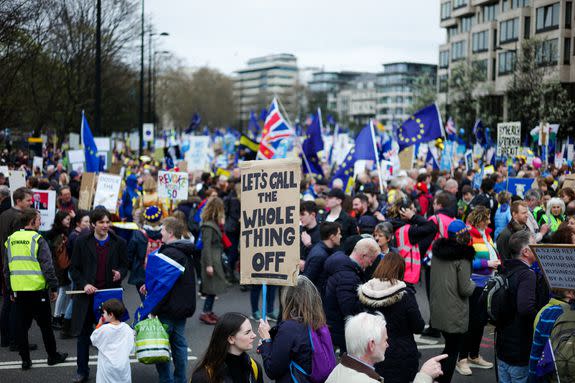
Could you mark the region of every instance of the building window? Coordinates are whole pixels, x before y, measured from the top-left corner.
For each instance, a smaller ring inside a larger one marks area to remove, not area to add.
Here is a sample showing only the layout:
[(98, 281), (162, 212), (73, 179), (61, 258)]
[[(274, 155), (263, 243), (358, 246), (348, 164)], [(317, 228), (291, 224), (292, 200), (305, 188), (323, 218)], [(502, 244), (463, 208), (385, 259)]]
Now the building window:
[(396, 101), (395, 99), (396, 104), (402, 104), (403, 102), (403, 97), (401, 96), (396, 96)]
[(473, 33), (472, 38), (472, 52), (474, 53), (483, 52), (488, 50), (488, 31), (483, 31), (481, 32)]
[(536, 31), (539, 32), (556, 29), (559, 27), (560, 3), (556, 3), (551, 5), (543, 7), (537, 8), (536, 13)]
[(502, 12), (505, 12), (511, 9), (510, 6), (510, 0), (503, 0), (502, 3)]
[(511, 41), (516, 41), (518, 38), (519, 22), (518, 18), (508, 20), (500, 22), (500, 43), (503, 43)]
[(496, 60), (494, 57), (492, 60), (492, 73), (491, 80), (494, 81), (496, 80), (496, 71), (497, 67), (496, 64)]
[(537, 51), (536, 56), (536, 61), (538, 65), (545, 66), (556, 65), (558, 62), (558, 39), (547, 40), (542, 42)]
[(449, 51), (447, 50), (445, 51), (440, 51), (439, 60), (439, 67), (442, 68), (447, 68), (449, 64)]
[(531, 17), (529, 16), (528, 16), (526, 17), (525, 18), (524, 33), (524, 37), (525, 39), (529, 39), (530, 35)]
[(470, 17), (462, 17), (461, 20), (461, 32), (464, 33), (469, 31), (473, 25), (474, 17), (472, 16), (468, 16)]
[(388, 108), (381, 108), (380, 110), (380, 114), (384, 114), (382, 115), (388, 114)]
[(513, 71), (514, 67), (516, 53), (512, 51), (505, 51), (507, 52), (502, 52), (498, 54), (499, 62), (499, 69), (498, 71), (499, 75), (505, 75), (510, 73)]
[(438, 89), (440, 93), (444, 93), (447, 92), (448, 86), (448, 75), (439, 75), (438, 78)]
[(483, 80), (487, 80), (488, 59), (484, 59), (486, 60), (477, 60), (472, 62), (473, 67), (478, 73)]
[(571, 52), (570, 54), (571, 44), (571, 39), (569, 38), (565, 38), (564, 41), (564, 64), (566, 65), (570, 65), (570, 58)]
[(467, 6), (468, 0), (454, 0), (453, 3), (453, 9), (456, 9)]
[(396, 108), (395, 111), (395, 115), (402, 115), (403, 113), (403, 108)]
[(530, 6), (530, 0), (512, 0), (512, 8), (518, 8)]
[(496, 20), (498, 13), (498, 4), (491, 4), (493, 5), (489, 5), (483, 6), (483, 22), (488, 22)]
[(567, 3), (566, 1), (565, 16), (565, 27), (567, 28), (571, 28), (572, 10), (572, 2), (568, 1)]
[(451, 17), (451, 2), (449, 1), (450, 2), (445, 2), (441, 4), (441, 20), (445, 20)]
[(458, 28), (456, 27), (449, 27), (451, 28), (447, 28), (447, 35), (448, 41), (450, 41), (452, 37), (458, 34)]
[(466, 47), (466, 41), (459, 41), (452, 44), (452, 61), (455, 61), (460, 60), (466, 57), (467, 56)]

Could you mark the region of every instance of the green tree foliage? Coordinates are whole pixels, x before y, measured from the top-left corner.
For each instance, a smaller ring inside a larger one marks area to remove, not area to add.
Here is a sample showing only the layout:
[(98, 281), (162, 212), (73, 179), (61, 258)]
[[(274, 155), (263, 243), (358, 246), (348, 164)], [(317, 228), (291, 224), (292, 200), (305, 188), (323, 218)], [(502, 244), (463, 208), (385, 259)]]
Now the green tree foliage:
[(530, 39), (523, 42), (521, 49), (518, 53), (512, 78), (507, 89), (509, 100), (509, 119), (522, 122), (524, 135), (542, 121), (561, 124), (563, 127), (573, 122), (575, 105), (556, 77), (551, 73), (557, 65), (545, 61), (543, 41), (535, 39)]

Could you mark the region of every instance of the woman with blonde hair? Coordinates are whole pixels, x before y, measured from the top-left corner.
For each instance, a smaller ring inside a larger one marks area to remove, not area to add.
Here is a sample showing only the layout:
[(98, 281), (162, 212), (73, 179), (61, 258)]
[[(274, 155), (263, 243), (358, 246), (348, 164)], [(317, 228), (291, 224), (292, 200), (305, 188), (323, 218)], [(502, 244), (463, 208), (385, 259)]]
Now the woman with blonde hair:
[[(285, 319), (272, 329), (267, 321), (261, 320), (258, 330), (262, 342), (257, 351), (262, 357), (265, 372), (268, 377), (278, 383), (286, 383), (296, 381), (302, 383), (309, 382), (309, 376), (312, 372), (312, 353), (324, 351), (329, 348), (329, 354), (323, 354), (327, 357), (321, 369), (325, 375), (324, 381), (335, 366), (336, 362), (330, 334), (328, 329), (320, 295), (316, 287), (307, 277), (300, 275), (297, 279), (296, 285), (284, 288), (281, 295), (281, 299), (283, 310), (281, 317)], [(329, 346), (322, 350), (312, 348), (312, 341), (314, 337), (320, 341), (314, 343), (314, 347), (318, 344)]]
[(201, 236), (202, 240), (201, 259), (201, 270), (202, 280), (201, 291), (206, 297), (203, 312), (199, 318), (204, 323), (212, 325), (216, 324), (218, 317), (213, 311), (213, 306), (216, 295), (222, 294), (225, 290), (227, 285), (225, 277), (225, 273), (222, 262), (222, 256), (226, 247), (230, 245), (229, 241), (223, 234), (223, 227), (225, 220), (224, 205), (222, 200), (218, 197), (211, 197), (207, 202), (201, 214)]
[(544, 224), (548, 225), (551, 233), (556, 232), (560, 224), (566, 220), (565, 215), (565, 202), (560, 198), (555, 197), (550, 199), (547, 203), (546, 208), (546, 214), (542, 215), (539, 225), (540, 227)]
[(140, 199), (140, 210), (143, 212), (147, 207), (152, 206), (156, 206), (161, 208), (162, 212), (162, 218), (166, 218), (168, 215), (167, 209), (166, 209), (162, 200), (159, 196), (157, 192), (157, 183), (155, 179), (150, 174), (143, 183), (143, 191), (142, 195)]

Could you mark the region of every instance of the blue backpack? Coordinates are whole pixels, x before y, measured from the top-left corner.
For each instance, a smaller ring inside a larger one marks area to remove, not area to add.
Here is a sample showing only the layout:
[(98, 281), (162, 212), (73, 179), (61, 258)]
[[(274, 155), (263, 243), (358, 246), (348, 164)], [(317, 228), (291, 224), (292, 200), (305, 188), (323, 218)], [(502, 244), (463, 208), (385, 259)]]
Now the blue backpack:
[(313, 383), (324, 383), (332, 371), (336, 366), (337, 363), (332, 342), (330, 333), (327, 325), (325, 325), (317, 330), (312, 330), (310, 326), (308, 326), (308, 331), (312, 352), (312, 369), (310, 373), (306, 372), (303, 368), (294, 361), (290, 362), (290, 371), (292, 379), (294, 383), (300, 383), (300, 381), (296, 378), (297, 372), (301, 373)]

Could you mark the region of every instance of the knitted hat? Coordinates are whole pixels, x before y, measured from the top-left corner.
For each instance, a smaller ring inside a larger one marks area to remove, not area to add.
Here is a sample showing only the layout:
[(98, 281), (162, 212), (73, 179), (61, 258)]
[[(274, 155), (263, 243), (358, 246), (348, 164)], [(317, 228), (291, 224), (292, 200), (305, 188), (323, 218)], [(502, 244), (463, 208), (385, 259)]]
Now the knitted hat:
[(418, 182), (416, 185), (416, 189), (424, 193), (428, 193), (428, 189), (427, 185), (423, 182)]
[(463, 221), (456, 219), (449, 224), (448, 229), (448, 234), (449, 238), (454, 238), (458, 235), (469, 231), (469, 229), (465, 223)]
[(144, 219), (150, 223), (154, 223), (158, 222), (162, 218), (162, 214), (160, 210), (157, 206), (153, 205), (148, 207), (147, 207), (143, 214)]

